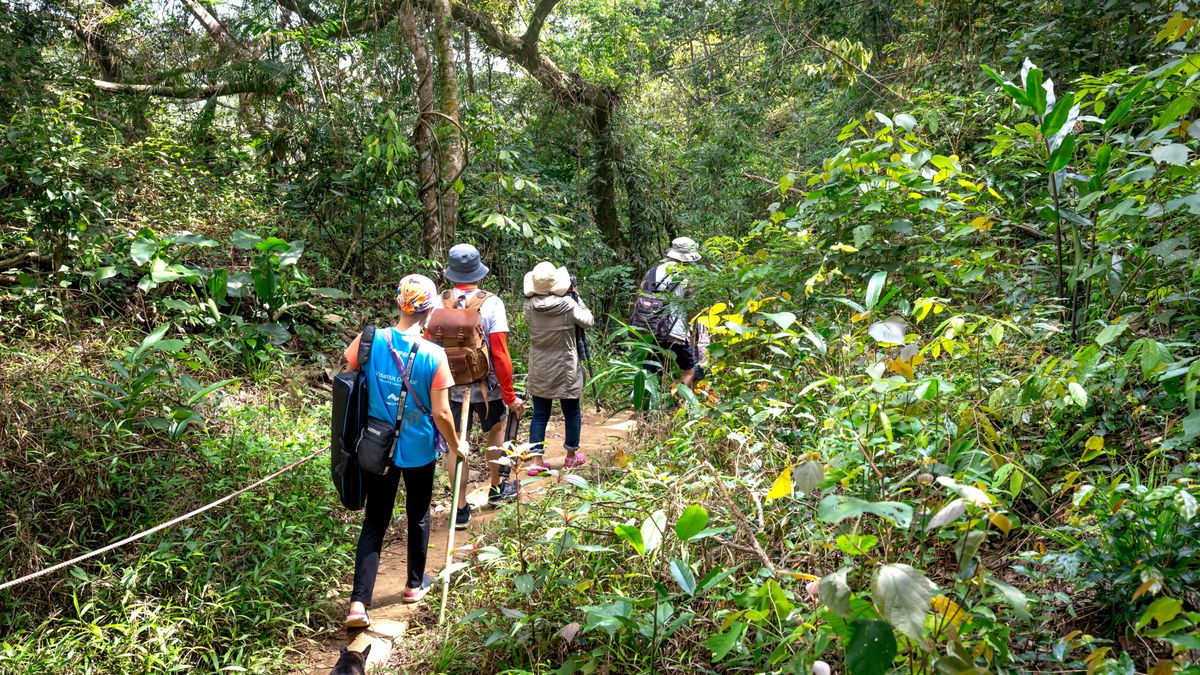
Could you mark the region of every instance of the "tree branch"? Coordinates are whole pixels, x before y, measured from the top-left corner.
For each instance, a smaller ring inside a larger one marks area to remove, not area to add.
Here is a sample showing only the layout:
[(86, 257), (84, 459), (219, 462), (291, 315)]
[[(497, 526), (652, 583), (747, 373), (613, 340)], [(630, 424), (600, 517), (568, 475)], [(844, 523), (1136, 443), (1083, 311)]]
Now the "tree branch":
[(243, 57), (251, 58), (255, 55), (237, 40), (225, 27), (199, 0), (180, 0), (186, 9), (199, 21), (206, 31), (222, 50), (232, 51)]
[(218, 96), (232, 95), (244, 93), (266, 93), (261, 83), (246, 82), (240, 83), (221, 82), (210, 85), (177, 85), (129, 83), (101, 80), (92, 78), (91, 83), (102, 91), (121, 94), (139, 94), (149, 96), (187, 100), (200, 100)]
[(547, 18), (560, 0), (538, 0), (534, 8), (526, 31), (521, 39), (524, 49), (536, 54), (541, 31)]

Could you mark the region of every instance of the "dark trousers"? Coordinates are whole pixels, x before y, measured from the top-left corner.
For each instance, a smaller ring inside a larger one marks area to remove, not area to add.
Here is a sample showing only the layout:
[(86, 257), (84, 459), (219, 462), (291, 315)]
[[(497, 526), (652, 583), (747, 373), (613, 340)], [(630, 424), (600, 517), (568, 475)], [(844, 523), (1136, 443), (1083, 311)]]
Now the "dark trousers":
[(408, 588), (416, 588), (422, 584), (427, 557), (430, 522), (430, 508), (436, 465), (436, 461), (424, 466), (413, 468), (393, 468), (386, 477), (363, 472), (364, 487), (367, 493), (364, 519), (357, 546), (354, 580), (351, 601), (360, 601), (369, 607), (372, 599), (384, 536), (391, 521), (399, 484), (402, 476), (405, 484), (405, 509), (407, 524)]
[[(551, 415), (554, 399), (543, 398), (533, 395), (533, 412), (530, 428), (530, 442), (536, 444), (532, 451), (539, 453), (544, 451), (543, 445), (549, 420)], [(571, 450), (579, 450), (582, 422), (580, 399), (559, 399), (565, 420), (565, 433), (564, 448)]]

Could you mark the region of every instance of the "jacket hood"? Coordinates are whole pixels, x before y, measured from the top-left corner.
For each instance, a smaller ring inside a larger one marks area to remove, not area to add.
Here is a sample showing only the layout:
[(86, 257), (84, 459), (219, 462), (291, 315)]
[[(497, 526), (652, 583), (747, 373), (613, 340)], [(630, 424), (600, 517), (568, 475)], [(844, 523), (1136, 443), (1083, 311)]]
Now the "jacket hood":
[(553, 295), (541, 295), (531, 297), (526, 300), (526, 307), (534, 311), (551, 315), (560, 315), (572, 312), (575, 305), (574, 301), (568, 297), (561, 297)]

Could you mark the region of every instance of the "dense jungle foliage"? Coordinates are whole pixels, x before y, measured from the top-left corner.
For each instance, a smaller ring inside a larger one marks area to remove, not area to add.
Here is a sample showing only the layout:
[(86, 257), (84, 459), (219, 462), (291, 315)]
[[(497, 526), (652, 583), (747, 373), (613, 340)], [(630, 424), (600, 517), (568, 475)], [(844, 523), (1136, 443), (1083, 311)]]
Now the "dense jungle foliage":
[[(329, 380), (358, 327), (392, 317), (391, 288), (405, 272), (439, 273), (448, 245), (464, 240), (478, 245), (509, 308), (516, 372), (524, 372), (521, 276), (541, 259), (569, 266), (599, 319), (592, 335), (595, 382), (607, 409), (638, 412), (637, 441), (553, 490), (536, 508), (510, 506), (485, 530), (453, 590), (450, 627), (414, 626), (393, 666), (401, 672), (618, 673), (1200, 673), (1200, 273), (1191, 246), (1200, 235), (1200, 6), (1190, 0), (923, 0), (846, 3), (823, 0), (399, 0), (389, 3), (330, 0), (0, 0), (0, 584), (117, 540), (213, 500), (326, 447)], [(261, 489), (125, 548), (0, 592), (0, 673), (286, 672), (303, 664), (302, 641), (327, 637), (340, 622), (338, 588), (351, 567), (357, 517), (338, 508), (322, 456)], [(693, 391), (643, 371), (652, 343), (625, 323), (638, 280), (674, 236), (702, 242), (687, 311), (713, 335), (709, 378)]]

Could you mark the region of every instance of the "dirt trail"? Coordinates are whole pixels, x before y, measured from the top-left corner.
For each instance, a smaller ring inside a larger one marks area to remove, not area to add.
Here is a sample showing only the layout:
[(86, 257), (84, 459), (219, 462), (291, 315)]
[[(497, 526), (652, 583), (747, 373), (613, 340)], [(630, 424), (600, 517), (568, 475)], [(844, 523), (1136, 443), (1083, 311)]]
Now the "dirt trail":
[[(293, 671), (294, 675), (326, 674), (337, 660), (342, 645), (361, 651), (368, 644), (372, 645), (368, 663), (369, 669), (389, 661), (393, 646), (406, 630), (409, 622), (436, 621), (436, 609), (440, 601), (441, 587), (436, 584), (422, 604), (408, 605), (400, 602), (407, 580), (407, 563), (403, 516), (399, 512), (390, 529), (382, 554), (371, 611), (372, 627), (364, 631), (340, 629), (326, 640), (313, 645), (302, 659), (307, 665)], [(623, 439), (627, 438), (633, 425), (627, 414), (612, 416), (585, 411), (580, 444), (590, 462), (604, 462)], [(473, 510), (470, 528), (456, 533), (455, 546), (460, 547), (468, 541), (482, 546), (480, 532), (488, 522), (499, 514), (499, 509), (487, 505), (486, 470), (480, 457), (475, 455), (472, 462), (472, 482), (468, 500)], [(442, 569), (446, 556), (447, 528), (450, 516), (449, 497), (434, 501), (427, 573), (436, 577)], [(565, 453), (562, 448), (563, 428), (561, 420), (553, 420), (547, 433), (545, 466), (561, 470)], [(522, 471), (521, 501), (526, 503), (538, 500), (549, 486), (561, 479), (553, 477), (531, 479)], [(349, 593), (349, 583), (337, 589), (344, 605)], [(527, 440), (528, 422), (523, 425), (521, 440)]]

